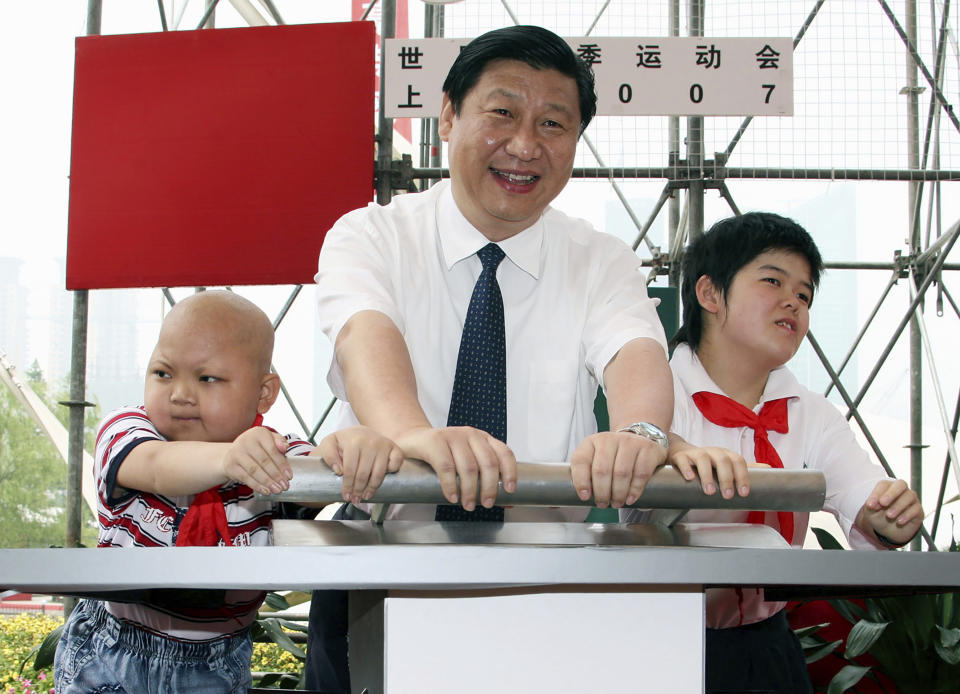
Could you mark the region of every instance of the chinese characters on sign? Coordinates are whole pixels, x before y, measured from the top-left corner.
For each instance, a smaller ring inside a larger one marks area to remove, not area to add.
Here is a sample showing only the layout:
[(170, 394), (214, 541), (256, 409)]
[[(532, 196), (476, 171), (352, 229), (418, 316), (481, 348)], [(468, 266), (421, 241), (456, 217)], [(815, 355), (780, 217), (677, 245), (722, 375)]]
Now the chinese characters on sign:
[[(791, 38), (722, 38), (682, 37), (606, 38), (566, 38), (573, 49), (595, 72), (599, 115), (649, 115), (788, 116), (793, 114), (793, 48)], [(386, 41), (384, 64), (386, 71), (386, 117), (436, 117), (440, 113), (443, 80), (460, 49), (470, 39), (392, 39)]]
[(660, 48), (659, 44), (651, 44), (637, 44), (637, 54), (638, 61), (636, 65), (638, 67), (657, 69), (662, 67), (660, 55)]

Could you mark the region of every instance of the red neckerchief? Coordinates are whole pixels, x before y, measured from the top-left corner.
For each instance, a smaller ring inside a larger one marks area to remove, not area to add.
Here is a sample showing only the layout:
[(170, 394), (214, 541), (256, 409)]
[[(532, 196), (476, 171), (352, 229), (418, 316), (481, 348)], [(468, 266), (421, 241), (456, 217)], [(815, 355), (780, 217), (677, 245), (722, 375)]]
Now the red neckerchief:
[[(765, 403), (758, 414), (726, 396), (705, 391), (693, 394), (693, 401), (707, 420), (719, 426), (731, 428), (749, 427), (754, 431), (755, 462), (767, 464), (774, 468), (783, 468), (782, 460), (768, 439), (767, 431), (772, 430), (781, 433), (788, 433), (787, 398), (772, 400)], [(794, 520), (792, 512), (777, 512), (781, 535), (792, 545), (794, 530)], [(760, 524), (764, 523), (764, 511), (750, 511), (747, 522)]]
[[(222, 540), (223, 544), (229, 546), (233, 543), (218, 485), (196, 495), (178, 528), (175, 546), (215, 546)], [(263, 415), (258, 413), (251, 428), (263, 425)]]

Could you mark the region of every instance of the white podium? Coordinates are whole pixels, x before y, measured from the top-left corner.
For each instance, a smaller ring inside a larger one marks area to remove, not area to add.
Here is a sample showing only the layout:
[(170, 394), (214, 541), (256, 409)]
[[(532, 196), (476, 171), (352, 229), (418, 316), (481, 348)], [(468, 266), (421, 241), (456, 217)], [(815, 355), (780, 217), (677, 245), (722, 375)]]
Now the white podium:
[(440, 592), (430, 591), (351, 592), (350, 668), (353, 693), (386, 694), (525, 692), (568, 694), (614, 690), (618, 683), (642, 685), (642, 691), (695, 693), (703, 690), (704, 601), (702, 591), (688, 586), (664, 586), (639, 591), (630, 587), (570, 586), (534, 588)]

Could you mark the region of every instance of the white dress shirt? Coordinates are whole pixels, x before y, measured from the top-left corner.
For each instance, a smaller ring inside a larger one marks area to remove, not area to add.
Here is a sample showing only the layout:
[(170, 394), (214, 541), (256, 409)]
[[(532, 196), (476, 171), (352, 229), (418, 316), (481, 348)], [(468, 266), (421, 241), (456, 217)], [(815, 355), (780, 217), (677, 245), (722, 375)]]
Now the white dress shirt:
[[(858, 444), (846, 420), (828, 400), (802, 386), (785, 366), (771, 371), (760, 401), (753, 411), (758, 413), (766, 401), (788, 398), (788, 433), (768, 432), (769, 440), (782, 460), (785, 469), (810, 469), (822, 471), (826, 479), (826, 498), (823, 510), (833, 512), (853, 549), (874, 549), (878, 546), (853, 524), (859, 511), (878, 482), (888, 478), (882, 468), (871, 462), (867, 454)], [(675, 403), (672, 430), (691, 444), (722, 447), (740, 453), (749, 463), (755, 460), (753, 431), (750, 427), (730, 428), (713, 424), (702, 415), (692, 400), (693, 393), (703, 391), (725, 394), (710, 378), (695, 353), (684, 343), (676, 348), (670, 363), (674, 377)], [(761, 589), (728, 589), (707, 590), (707, 625), (714, 629), (758, 622), (773, 615), (786, 603), (764, 602)], [(683, 519), (693, 522), (747, 522), (748, 511), (693, 510)], [(809, 520), (809, 513), (794, 513), (793, 546), (802, 547)], [(766, 523), (778, 529), (775, 511), (764, 514)]]
[[(499, 244), (507, 256), (496, 271), (504, 305), (507, 363), (507, 443), (521, 462), (566, 462), (585, 437), (597, 431), (592, 406), (606, 365), (626, 343), (638, 338), (652, 339), (666, 349), (664, 334), (646, 285), (639, 258), (619, 239), (596, 231), (589, 223), (549, 208), (533, 226)], [(406, 341), (417, 382), (419, 401), (430, 423), (437, 428), (446, 425), (463, 324), (475, 283), (482, 269), (476, 251), (490, 242), (461, 215), (446, 181), (422, 193), (397, 196), (387, 207), (374, 204), (343, 216), (327, 234), (321, 251), (317, 276), (320, 325), (332, 344), (349, 317), (362, 310), (378, 310), (392, 319)], [(343, 374), (334, 358), (327, 380), (336, 397), (345, 402)], [(433, 518), (433, 506), (404, 511), (402, 518)], [(537, 520), (583, 518), (586, 512), (575, 508), (576, 514), (535, 514)], [(357, 422), (347, 402), (343, 403), (340, 425), (347, 426)], [(533, 518), (521, 508), (507, 509), (506, 520)]]

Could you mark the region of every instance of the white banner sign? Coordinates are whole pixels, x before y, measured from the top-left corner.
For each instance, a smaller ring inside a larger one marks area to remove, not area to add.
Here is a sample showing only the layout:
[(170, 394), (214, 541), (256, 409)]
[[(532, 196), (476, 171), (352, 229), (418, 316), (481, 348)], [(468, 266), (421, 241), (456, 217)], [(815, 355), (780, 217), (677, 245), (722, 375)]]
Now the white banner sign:
[[(791, 38), (700, 38), (696, 37), (610, 38), (566, 38), (575, 52), (590, 63), (595, 75), (599, 115), (623, 116), (636, 115), (793, 116), (793, 47)], [(443, 80), (461, 48), (470, 39), (388, 39), (384, 53), (386, 117), (436, 117), (440, 113)]]

